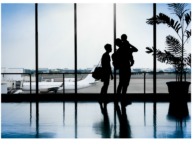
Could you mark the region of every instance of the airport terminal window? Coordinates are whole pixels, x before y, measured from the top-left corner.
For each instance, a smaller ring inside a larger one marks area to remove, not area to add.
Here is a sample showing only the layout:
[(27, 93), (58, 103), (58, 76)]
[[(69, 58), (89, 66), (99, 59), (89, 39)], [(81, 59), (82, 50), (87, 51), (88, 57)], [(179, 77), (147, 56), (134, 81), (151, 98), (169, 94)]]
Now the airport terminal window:
[(35, 49), (34, 51), (35, 45), (35, 41), (34, 22), (35, 18), (34, 11), (34, 4), (8, 4), (4, 3), (6, 4), (1, 4), (2, 13), (1, 14), (1, 33), (2, 37), (1, 44), (1, 54), (2, 60), (1, 67), (13, 68), (17, 68), (34, 69), (35, 67)]
[[(135, 61), (134, 65), (132, 67), (132, 72), (148, 71), (150, 67), (153, 67), (153, 56), (151, 56), (145, 53), (145, 49), (148, 45), (152, 46), (153, 44), (153, 27), (149, 25), (146, 24), (146, 19), (153, 16), (153, 5), (151, 4), (122, 4), (118, 3), (117, 6), (117, 38), (120, 38), (122, 34), (126, 34), (129, 42), (138, 49), (138, 52), (132, 54)], [(144, 91), (144, 87), (143, 83), (144, 81), (143, 77), (144, 77), (143, 73), (139, 74), (132, 74), (130, 84), (128, 88), (127, 93), (143, 93)], [(146, 82), (151, 86), (152, 85), (153, 86), (153, 80), (152, 78), (148, 78)], [(146, 90), (147, 93), (152, 93), (153, 91), (152, 92), (153, 87), (152, 87)], [(139, 10), (143, 10), (144, 11), (139, 11)]]
[[(70, 4), (39, 4), (38, 7), (38, 16), (39, 22), (38, 20), (39, 40), (39, 69), (42, 69), (47, 68), (52, 70), (52, 73), (73, 73), (74, 67), (74, 12), (74, 6), (71, 2)], [(57, 74), (59, 75), (54, 74), (56, 75), (51, 75), (49, 76), (54, 76), (55, 82), (63, 82), (62, 77), (63, 79), (63, 74)], [(71, 79), (74, 78), (74, 74), (65, 74), (65, 78)], [(50, 77), (45, 75), (44, 80)], [(74, 89), (69, 92), (74, 93)], [(63, 92), (62, 89), (61, 92)]]
[[(78, 70), (88, 69), (91, 70), (101, 61), (101, 56), (102, 58), (103, 53), (105, 53), (104, 45), (108, 43), (112, 45), (112, 51), (109, 56), (111, 56), (113, 52), (113, 43), (114, 45), (113, 36), (113, 4), (84, 4), (78, 3), (77, 6), (77, 37), (78, 65)], [(78, 93), (100, 93), (100, 89), (101, 89), (102, 84), (100, 81), (96, 84), (98, 88), (94, 88), (78, 89)], [(108, 93), (113, 93), (113, 87), (109, 87)], [(83, 76), (85, 75), (81, 75), (79, 76)], [(113, 79), (111, 82), (113, 83)]]
[[(67, 73), (74, 73), (74, 59), (76, 58), (74, 54), (74, 16), (74, 4), (38, 4), (38, 39), (39, 65), (39, 70), (44, 73), (46, 69), (51, 69), (52, 73), (65, 72), (65, 70), (70, 69)], [(104, 46), (107, 42), (112, 45), (112, 53), (114, 49), (114, 31), (113, 4), (77, 4), (77, 52), (78, 73), (82, 72), (82, 69), (90, 68), (90, 70), (100, 62), (102, 54), (105, 52)], [(116, 23), (116, 30), (117, 38), (121, 36), (123, 33), (127, 34), (130, 42), (139, 49), (139, 52), (134, 55), (135, 61), (133, 68), (141, 67), (141, 62), (143, 62), (140, 57), (141, 55), (152, 64), (151, 58), (147, 57), (143, 50), (147, 44), (152, 44), (152, 32), (152, 27), (145, 24), (146, 19), (152, 16), (152, 11), (148, 11), (152, 8), (152, 4), (116, 4), (117, 13), (116, 14), (117, 18)], [(129, 86), (128, 92), (132, 89), (137, 89), (137, 93), (143, 93), (143, 79), (139, 79), (141, 81), (137, 83), (137, 87)], [(96, 89), (79, 90), (78, 93), (99, 93), (103, 83), (99, 82), (100, 86)], [(30, 17), (31, 22), (30, 26), (34, 27), (34, 5), (25, 4), (25, 8), (31, 6), (33, 9), (32, 17)], [(51, 80), (49, 75), (41, 74), (39, 76), (39, 80), (44, 81)], [(112, 79), (107, 93), (114, 93), (114, 82)], [(71, 79), (75, 77), (74, 74), (65, 74), (65, 78)], [(142, 8), (147, 10), (144, 16), (138, 10)], [(54, 75), (56, 78), (56, 82), (64, 77), (61, 75)], [(84, 78), (85, 74), (78, 74), (78, 80)], [(30, 51), (34, 51), (35, 45), (33, 44)], [(141, 41), (140, 37), (150, 39)], [(74, 93), (75, 91), (71, 89), (70, 93)], [(68, 91), (65, 86), (65, 93)], [(30, 58), (34, 56), (34, 52), (30, 57)], [(118, 74), (117, 76), (117, 86), (118, 84)], [(32, 64), (28, 65), (34, 65), (35, 60)], [(24, 21), (20, 19), (20, 23)], [(142, 66), (145, 68), (146, 64)], [(144, 28), (140, 27), (144, 25)], [(34, 35), (32, 40), (34, 41)]]
[[(157, 73), (157, 93), (165, 93), (168, 91), (167, 87), (166, 82), (170, 81), (174, 81), (176, 80), (176, 76), (177, 75), (168, 73), (162, 74), (163, 69), (167, 69), (164, 71), (172, 72), (170, 71), (174, 71), (174, 70), (173, 66), (168, 64), (162, 63), (158, 61), (157, 62), (157, 68), (159, 73)], [(179, 38), (177, 34), (173, 29), (168, 27), (168, 26), (161, 24), (159, 25), (157, 25), (157, 48), (161, 50), (162, 51), (166, 50), (167, 46), (166, 45), (166, 36), (171, 35), (178, 39), (180, 39)], [(157, 16), (159, 13), (163, 13), (165, 14), (171, 18), (175, 20), (179, 20), (178, 19), (174, 13), (173, 15), (171, 10), (169, 10), (168, 4), (164, 3), (160, 3), (162, 4), (157, 4)], [(191, 51), (191, 45), (190, 47), (191, 42), (189, 40), (185, 45), (186, 54), (189, 54)], [(186, 75), (186, 79), (187, 81), (191, 81), (191, 77), (190, 73), (187, 73)], [(189, 6), (188, 4), (187, 9), (190, 9), (190, 5)]]
[[(116, 38), (120, 38), (121, 34), (126, 34), (130, 43), (137, 47), (139, 51), (133, 54), (135, 62), (131, 72), (146, 71), (152, 71), (153, 65), (153, 56), (149, 55), (145, 53), (145, 47), (153, 47), (153, 26), (146, 23), (147, 19), (153, 17), (153, 4), (128, 4), (116, 3), (116, 33), (114, 30), (114, 9), (113, 11), (114, 4), (87, 4), (80, 3), (76, 4), (77, 8), (77, 37), (77, 57), (75, 55), (75, 22), (74, 17), (75, 11), (73, 3), (64, 4), (38, 4), (38, 44), (39, 72), (47, 72), (48, 69), (53, 73), (55, 73), (55, 82), (62, 82), (63, 78), (68, 78), (67, 81), (69, 80), (74, 81), (75, 75), (75, 59), (77, 58), (77, 80), (85, 79), (84, 71), (88, 72), (90, 70), (100, 62), (102, 54), (105, 52), (104, 47), (106, 43), (112, 44), (112, 51), (110, 55), (111, 56), (114, 50), (114, 35), (116, 34)], [(35, 21), (35, 13), (34, 4), (2, 4), (2, 67), (31, 69), (35, 69)], [(144, 74), (133, 74), (131, 77), (131, 81), (127, 93), (144, 93)], [(157, 25), (157, 48), (163, 50), (165, 49), (165, 36), (169, 34), (176, 35), (175, 32), (163, 25)], [(167, 88), (165, 83), (168, 79), (164, 78), (166, 81), (162, 80), (164, 77), (159, 74), (157, 77), (157, 93), (167, 93)], [(153, 93), (153, 73), (150, 74), (146, 74), (146, 85), (149, 84), (145, 91), (147, 93)], [(97, 84), (97, 89), (88, 88), (83, 90), (78, 88), (78, 93), (99, 93), (103, 83), (99, 81)], [(167, 15), (171, 15), (166, 4), (157, 4), (157, 14), (164, 11)], [(157, 61), (157, 72), (161, 71), (163, 69), (173, 67), (171, 66)], [(50, 75), (40, 74), (39, 76), (39, 80), (44, 81), (53, 81), (50, 77)], [(114, 81), (112, 79), (107, 93), (114, 93)], [(188, 49), (188, 54), (191, 50), (190, 43), (189, 41), (185, 47)], [(68, 91), (75, 94), (74, 85), (70, 85), (73, 90)], [(117, 75), (116, 85), (117, 87), (119, 80), (119, 76)], [(163, 90), (159, 90), (161, 87), (166, 86)], [(67, 87), (65, 87), (65, 93), (68, 92)], [(175, 74), (171, 78), (175, 80)], [(67, 73), (64, 75), (57, 73)], [(34, 81), (35, 77), (32, 77), (32, 81)], [(190, 76), (186, 80), (190, 80)], [(142, 9), (145, 11), (138, 11)]]

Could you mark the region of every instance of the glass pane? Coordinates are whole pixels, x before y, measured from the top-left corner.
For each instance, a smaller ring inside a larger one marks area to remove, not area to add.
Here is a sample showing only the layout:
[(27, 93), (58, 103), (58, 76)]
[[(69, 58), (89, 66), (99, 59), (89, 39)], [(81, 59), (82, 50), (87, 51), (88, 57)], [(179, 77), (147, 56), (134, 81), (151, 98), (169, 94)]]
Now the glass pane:
[[(94, 66), (98, 65), (105, 50), (104, 48), (105, 44), (109, 43), (113, 46), (113, 4), (77, 4), (77, 37), (78, 63), (78, 67), (79, 73), (82, 71), (86, 70), (86, 72), (91, 72), (91, 71), (94, 67)], [(84, 85), (80, 83), (78, 87), (82, 89), (78, 89), (78, 93), (100, 93), (101, 88), (103, 83), (102, 84), (99, 80), (94, 87), (88, 83), (94, 82), (94, 80), (91, 76), (85, 84), (85, 87), (87, 86), (87, 88), (82, 88), (80, 87), (84, 87)], [(113, 91), (113, 80), (108, 89), (108, 93), (112, 93)], [(83, 75), (77, 75), (80, 79)], [(111, 51), (110, 55), (110, 57), (112, 53)], [(86, 75), (86, 73), (84, 77), (88, 76)]]
[[(44, 80), (47, 80), (52, 79), (48, 85), (52, 84), (52, 83), (56, 84), (56, 86), (62, 85), (63, 79), (63, 74), (61, 73), (66, 73), (64, 74), (65, 82), (65, 92), (75, 93), (74, 92), (74, 37), (74, 4), (39, 4), (39, 18), (38, 16), (39, 22), (39, 67), (40, 71), (44, 71), (48, 69), (50, 74), (45, 73), (47, 74), (46, 75), (42, 74), (43, 78), (43, 82), (47, 82)], [(59, 93), (63, 93), (63, 88), (62, 86), (58, 92)]]
[(2, 48), (1, 52), (2, 56), (2, 67), (11, 68), (25, 68), (29, 69), (29, 68), (33, 69), (35, 64), (35, 45), (34, 43), (35, 39), (34, 22), (35, 18), (34, 5), (32, 4), (2, 4), (2, 43)]
[[(168, 93), (168, 88), (166, 84), (166, 82), (172, 81), (176, 81), (176, 75), (173, 73), (170, 72), (174, 72), (175, 72), (175, 68), (172, 65), (164, 63), (157, 61), (157, 65), (158, 71), (159, 72), (157, 76), (157, 92), (160, 93)], [(168, 47), (166, 43), (166, 37), (169, 35), (173, 36), (181, 42), (180, 39), (181, 34), (181, 30), (180, 29), (178, 35), (177, 32), (172, 28), (164, 24), (160, 24), (158, 25), (157, 26), (157, 48), (162, 51), (167, 50)], [(170, 10), (168, 4), (162, 3), (158, 4), (157, 5), (157, 14), (158, 16), (161, 12), (162, 13), (173, 19), (176, 23), (177, 20), (179, 23), (179, 18)], [(191, 53), (191, 40), (190, 40), (186, 42), (184, 47), (186, 51), (185, 56)], [(191, 74), (189, 73), (186, 75), (187, 81), (191, 81)], [(187, 9), (191, 9), (190, 6), (190, 4), (188, 4)], [(164, 74), (163, 72), (169, 72)], [(183, 24), (186, 26), (186, 23)], [(190, 69), (190, 67), (186, 67), (188, 68)], [(188, 71), (190, 72), (190, 70), (187, 70)], [(190, 28), (190, 27), (191, 26), (187, 27)], [(191, 91), (191, 88), (190, 89)]]
[[(146, 50), (145, 48), (149, 46), (151, 47), (153, 44), (153, 27), (147, 24), (146, 21), (148, 18), (152, 17), (153, 13), (153, 4), (119, 4), (118, 2), (117, 7), (117, 38), (121, 38), (122, 33), (127, 35), (127, 39), (129, 43), (136, 47), (139, 51), (132, 54), (134, 59), (134, 64), (131, 68), (133, 74), (132, 74), (129, 86), (127, 90), (127, 93), (143, 93), (144, 91), (144, 76), (143, 72), (146, 71), (151, 71), (153, 67), (153, 57), (145, 52)], [(145, 92), (151, 93), (153, 92), (152, 83), (152, 79), (148, 78), (146, 82), (149, 85), (146, 85), (148, 91)], [(117, 76), (118, 81), (117, 82), (118, 84), (119, 80), (119, 76)]]
[[(30, 72), (30, 71), (35, 69), (35, 20), (35, 9), (34, 4), (14, 4), (11, 3), (7, 4), (1, 4), (2, 11), (2, 15), (1, 23), (2, 21), (1, 30), (1, 39), (2, 37), (1, 44), (1, 65), (2, 73), (25, 73)], [(2, 93), (6, 93), (15, 90), (16, 86), (18, 86), (15, 81), (23, 81), (25, 75), (14, 74), (12, 75), (5, 75), (1, 76), (3, 85), (2, 88), (3, 88)], [(22, 87), (21, 86), (20, 84), (18, 88)]]

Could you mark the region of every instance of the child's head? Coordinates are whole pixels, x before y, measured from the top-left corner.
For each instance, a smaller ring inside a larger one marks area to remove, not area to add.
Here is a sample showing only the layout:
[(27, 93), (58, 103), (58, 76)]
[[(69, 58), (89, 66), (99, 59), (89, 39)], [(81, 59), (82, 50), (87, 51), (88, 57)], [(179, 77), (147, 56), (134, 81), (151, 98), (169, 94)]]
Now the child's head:
[(127, 35), (126, 34), (122, 34), (121, 37), (122, 41), (126, 41), (127, 39)]

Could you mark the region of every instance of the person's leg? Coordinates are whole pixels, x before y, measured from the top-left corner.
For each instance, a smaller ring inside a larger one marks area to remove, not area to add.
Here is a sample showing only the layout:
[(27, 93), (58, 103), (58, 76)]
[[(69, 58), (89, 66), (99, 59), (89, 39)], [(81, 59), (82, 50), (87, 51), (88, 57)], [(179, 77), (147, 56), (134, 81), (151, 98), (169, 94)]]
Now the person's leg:
[[(104, 83), (104, 93), (102, 94), (107, 94), (109, 83), (109, 77), (108, 80), (107, 79)], [(107, 100), (104, 96), (103, 99), (104, 105), (104, 109), (106, 109), (107, 104)]]
[(122, 86), (120, 80), (117, 88), (117, 94), (121, 94), (121, 92)]
[(124, 82), (123, 87), (122, 94), (126, 94), (127, 93), (127, 89), (130, 83), (131, 73), (130, 69), (129, 71), (125, 71), (124, 78), (125, 79)]
[(131, 101), (128, 99), (127, 99), (126, 95), (128, 86), (129, 86), (131, 75), (130, 69), (128, 72), (128, 70), (124, 72), (127, 73), (123, 76), (125, 76), (125, 82), (123, 88), (123, 93), (122, 91), (123, 95), (122, 100), (123, 107), (128, 106), (126, 105), (131, 104)]
[(104, 94), (107, 94), (109, 83), (109, 78), (107, 78), (104, 82), (103, 90)]
[(119, 71), (119, 84), (117, 88), (117, 94), (121, 94), (123, 86), (124, 80), (123, 73), (121, 69)]
[(101, 89), (101, 94), (98, 101), (99, 101), (100, 109), (101, 107), (101, 111), (103, 114), (103, 103), (102, 105), (103, 101), (104, 87), (104, 83), (103, 81), (103, 85)]
[(103, 82), (103, 85), (101, 89), (101, 94), (104, 94), (104, 87), (105, 89), (104, 85), (105, 87), (105, 82)]

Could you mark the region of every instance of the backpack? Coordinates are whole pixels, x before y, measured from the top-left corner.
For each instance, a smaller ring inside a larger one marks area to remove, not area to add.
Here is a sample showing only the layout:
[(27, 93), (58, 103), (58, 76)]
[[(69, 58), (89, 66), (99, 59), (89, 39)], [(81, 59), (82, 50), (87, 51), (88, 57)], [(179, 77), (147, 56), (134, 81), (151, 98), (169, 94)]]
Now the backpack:
[(113, 53), (112, 56), (112, 60), (113, 62), (112, 61), (114, 68), (119, 69), (120, 67), (120, 50), (119, 49)]

